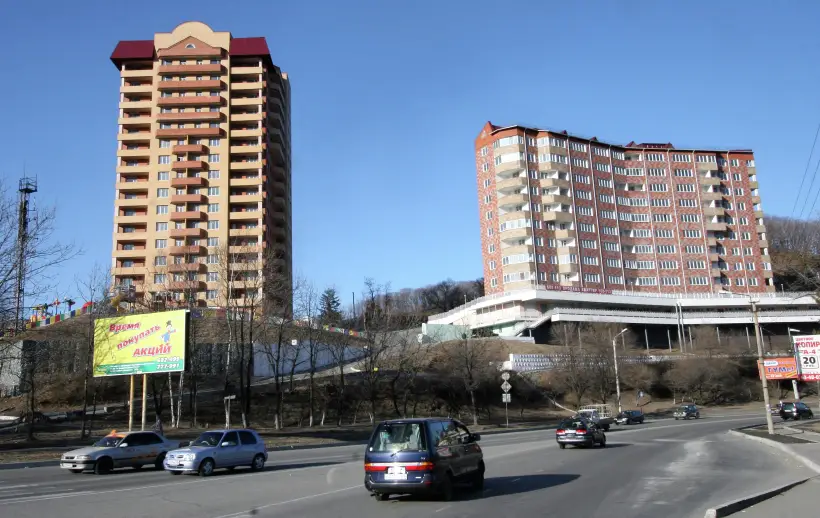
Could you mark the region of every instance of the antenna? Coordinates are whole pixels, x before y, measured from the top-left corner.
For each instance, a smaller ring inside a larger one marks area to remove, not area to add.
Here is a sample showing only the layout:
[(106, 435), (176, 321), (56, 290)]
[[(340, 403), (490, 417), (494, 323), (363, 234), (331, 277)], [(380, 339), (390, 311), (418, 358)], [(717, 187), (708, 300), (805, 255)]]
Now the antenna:
[(14, 325), (15, 335), (24, 328), (23, 318), (26, 274), (26, 269), (28, 258), (28, 246), (31, 235), (29, 227), (31, 215), (31, 195), (37, 191), (37, 179), (23, 176), (18, 183), (18, 196), (19, 200), (18, 211), (18, 234), (16, 251), (17, 267), (15, 317)]

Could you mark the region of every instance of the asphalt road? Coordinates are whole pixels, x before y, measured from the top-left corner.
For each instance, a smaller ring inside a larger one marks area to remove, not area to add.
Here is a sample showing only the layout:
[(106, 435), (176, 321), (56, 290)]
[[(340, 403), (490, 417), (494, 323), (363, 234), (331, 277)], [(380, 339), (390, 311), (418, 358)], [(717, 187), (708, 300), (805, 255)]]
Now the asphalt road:
[(791, 464), (771, 450), (724, 433), (728, 429), (761, 421), (759, 417), (710, 417), (695, 421), (663, 420), (609, 432), (607, 449), (557, 449), (552, 430), (486, 436), (482, 441), (487, 467), (487, 479), (484, 493), (464, 491), (452, 503), (399, 496), (382, 503), (370, 498), (362, 486), (362, 446), (350, 446), (272, 453), (266, 470), (259, 473), (238, 470), (204, 479), (192, 476), (172, 477), (164, 472), (124, 470), (107, 476), (73, 475), (52, 467), (0, 471), (0, 517), (46, 517), (85, 518), (90, 516), (172, 518), (228, 518), (294, 516), (327, 517), (475, 517), (538, 516), (625, 517), (702, 517), (706, 508), (812, 474)]

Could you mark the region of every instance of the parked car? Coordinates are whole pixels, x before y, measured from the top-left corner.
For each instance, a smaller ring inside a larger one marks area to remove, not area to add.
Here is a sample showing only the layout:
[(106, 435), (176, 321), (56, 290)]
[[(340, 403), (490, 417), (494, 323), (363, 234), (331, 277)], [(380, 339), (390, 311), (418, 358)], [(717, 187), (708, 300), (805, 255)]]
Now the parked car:
[(696, 405), (692, 404), (681, 405), (673, 414), (675, 419), (676, 420), (682, 419), (687, 420), (691, 418), (698, 419), (700, 418), (699, 410)]
[(780, 417), (784, 420), (792, 419), (796, 420), (803, 419), (813, 419), (813, 412), (806, 404), (800, 401), (795, 402), (789, 402), (783, 403), (779, 413)]
[(380, 501), (387, 501), (392, 494), (438, 494), (446, 500), (452, 499), (455, 484), (468, 481), (475, 489), (483, 489), (485, 469), (482, 449), (479, 445), (480, 435), (469, 431), (465, 425), (456, 420), (448, 418), (426, 418), (383, 421), (375, 429), (366, 448), (364, 462), (364, 484), (366, 489)]
[(168, 452), (165, 458), (164, 465), (165, 469), (173, 475), (179, 475), (183, 473), (197, 473), (203, 477), (211, 475), (215, 469), (232, 469), (242, 466), (248, 466), (253, 470), (262, 470), (268, 458), (268, 454), (263, 440), (254, 430), (246, 429), (233, 429), (231, 430), (216, 430), (204, 432), (187, 446)]
[(613, 412), (611, 406), (607, 404), (596, 404), (594, 405), (588, 405), (578, 410), (575, 416), (580, 416), (595, 423), (599, 427), (608, 432), (610, 427), (614, 423)]
[(618, 414), (615, 420), (616, 424), (621, 424), (625, 425), (634, 424), (640, 424), (644, 422), (644, 414), (637, 410), (625, 410)]
[(560, 449), (565, 449), (567, 445), (587, 447), (598, 445), (602, 447), (606, 447), (606, 436), (604, 430), (595, 423), (582, 417), (576, 417), (562, 421), (556, 430), (556, 440)]
[(778, 403), (775, 405), (770, 407), (770, 411), (771, 415), (775, 415), (779, 416), (782, 407), (782, 403)]
[(179, 441), (171, 441), (156, 432), (144, 431), (138, 432), (120, 433), (113, 429), (110, 434), (96, 442), (92, 446), (70, 451), (63, 454), (61, 458), (60, 467), (74, 473), (80, 473), (87, 470), (92, 470), (98, 474), (106, 474), (115, 468), (128, 467), (139, 469), (146, 465), (151, 465), (160, 470), (163, 468), (163, 462), (168, 452), (179, 446)]

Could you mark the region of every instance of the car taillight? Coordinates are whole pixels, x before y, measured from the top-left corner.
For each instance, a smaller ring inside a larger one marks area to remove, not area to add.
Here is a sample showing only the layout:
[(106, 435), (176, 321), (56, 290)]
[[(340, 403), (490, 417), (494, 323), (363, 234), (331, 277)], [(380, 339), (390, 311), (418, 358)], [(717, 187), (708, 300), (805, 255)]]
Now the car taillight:
[(366, 463), (364, 466), (366, 472), (379, 472), (386, 471), (388, 467), (387, 465), (382, 464), (378, 464)]
[(420, 463), (405, 466), (406, 471), (429, 471), (433, 469), (435, 465), (431, 462), (418, 462)]
[(565, 430), (563, 429), (557, 429), (556, 432), (558, 434), (564, 434), (565, 432)]
[(587, 432), (587, 430), (585, 429), (577, 429), (576, 432), (578, 434), (586, 434)]

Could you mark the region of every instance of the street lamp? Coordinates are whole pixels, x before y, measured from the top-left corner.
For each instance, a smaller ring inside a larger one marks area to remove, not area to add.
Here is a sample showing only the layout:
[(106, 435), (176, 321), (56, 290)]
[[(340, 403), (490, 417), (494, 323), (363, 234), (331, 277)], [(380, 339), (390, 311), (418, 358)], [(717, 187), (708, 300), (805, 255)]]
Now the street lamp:
[[(764, 361), (763, 352), (763, 347), (758, 316), (758, 312), (757, 301), (752, 298), (750, 294), (736, 294), (728, 290), (722, 289), (717, 292), (732, 295), (744, 295), (749, 297), (757, 347), (759, 370)], [(768, 433), (771, 435), (775, 435), (771, 411), (767, 380), (765, 374), (765, 368), (760, 373), (762, 389), (764, 399), (766, 420)]]
[[(795, 359), (797, 359), (797, 354), (794, 348), (792, 338), (792, 332), (799, 333), (803, 331), (789, 327), (787, 330), (789, 337), (789, 343), (793, 350), (793, 354), (795, 355)], [(792, 379), (792, 386), (795, 400), (800, 401), (800, 396), (798, 388), (798, 384), (796, 379)]]
[(612, 342), (614, 365), (616, 386), (616, 391), (618, 410), (619, 415), (622, 411), (621, 402), (621, 395), (619, 378), (619, 374), (616, 343), (617, 338), (629, 330), (625, 328), (617, 334), (613, 339)]

